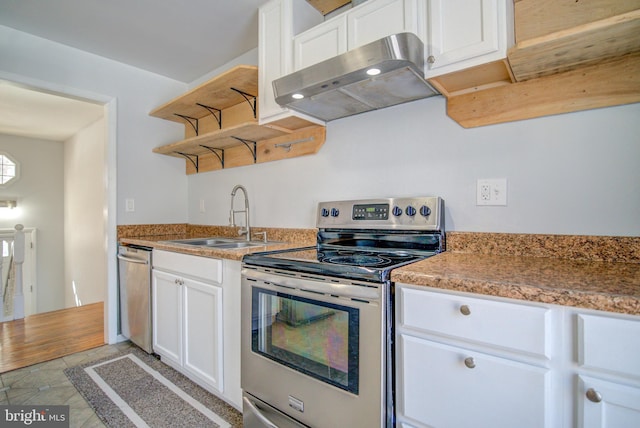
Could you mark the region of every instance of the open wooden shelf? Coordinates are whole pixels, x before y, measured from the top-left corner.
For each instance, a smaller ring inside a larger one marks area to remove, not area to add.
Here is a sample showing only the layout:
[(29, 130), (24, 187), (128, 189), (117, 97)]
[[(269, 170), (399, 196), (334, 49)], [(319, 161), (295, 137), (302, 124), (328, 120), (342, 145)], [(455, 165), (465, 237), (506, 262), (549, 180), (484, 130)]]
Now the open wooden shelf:
[(325, 128), (298, 117), (285, 118), (267, 125), (259, 125), (257, 118), (258, 69), (254, 66), (239, 65), (152, 111), (149, 115), (185, 124), (185, 139), (155, 148), (152, 152), (186, 159), (186, 174), (195, 173), (276, 160), (316, 153), (325, 141)]

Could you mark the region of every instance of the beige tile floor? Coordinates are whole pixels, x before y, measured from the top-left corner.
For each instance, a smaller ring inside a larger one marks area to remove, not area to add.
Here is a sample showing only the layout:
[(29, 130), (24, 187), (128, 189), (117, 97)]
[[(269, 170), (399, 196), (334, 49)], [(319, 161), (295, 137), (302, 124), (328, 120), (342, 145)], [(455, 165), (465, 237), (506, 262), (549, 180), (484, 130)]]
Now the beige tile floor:
[(114, 345), (107, 345), (67, 356), (47, 362), (8, 372), (0, 375), (0, 405), (13, 404), (64, 405), (70, 405), (70, 428), (84, 428), (105, 427), (93, 410), (70, 382), (64, 373), (65, 369), (115, 354), (125, 350), (131, 346), (130, 341)]

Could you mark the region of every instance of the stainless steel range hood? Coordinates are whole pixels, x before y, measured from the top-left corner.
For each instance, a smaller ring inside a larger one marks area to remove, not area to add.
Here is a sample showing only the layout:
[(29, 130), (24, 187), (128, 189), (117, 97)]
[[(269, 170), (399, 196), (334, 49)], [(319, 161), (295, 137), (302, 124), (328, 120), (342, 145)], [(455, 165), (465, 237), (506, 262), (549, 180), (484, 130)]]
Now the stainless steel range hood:
[(273, 81), (276, 102), (281, 105), (322, 120), (328, 121), (423, 98), (439, 94), (424, 80), (424, 44), (414, 33), (401, 33), (386, 37), (293, 73)]

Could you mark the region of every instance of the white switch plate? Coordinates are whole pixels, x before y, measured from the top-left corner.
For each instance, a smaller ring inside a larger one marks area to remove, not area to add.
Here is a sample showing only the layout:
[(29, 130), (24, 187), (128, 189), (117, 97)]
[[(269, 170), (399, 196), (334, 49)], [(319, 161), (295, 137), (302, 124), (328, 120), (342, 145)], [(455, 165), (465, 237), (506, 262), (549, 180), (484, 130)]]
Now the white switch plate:
[(507, 178), (501, 178), (499, 179), (477, 179), (477, 199), (476, 204), (479, 206), (507, 206)]
[(126, 199), (125, 202), (125, 211), (128, 212), (135, 212), (134, 199)]
[(205, 213), (205, 201), (204, 199), (200, 199), (199, 204), (199, 209), (200, 213)]

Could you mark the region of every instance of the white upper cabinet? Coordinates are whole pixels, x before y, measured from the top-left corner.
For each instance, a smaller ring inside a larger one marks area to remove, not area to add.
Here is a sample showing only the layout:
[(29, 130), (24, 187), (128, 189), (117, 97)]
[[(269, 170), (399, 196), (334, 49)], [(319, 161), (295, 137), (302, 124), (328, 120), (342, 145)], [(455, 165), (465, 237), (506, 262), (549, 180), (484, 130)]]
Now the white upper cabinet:
[(419, 33), (421, 17), (425, 13), (419, 13), (419, 3), (425, 0), (370, 0), (305, 32), (298, 35), (294, 38), (294, 70), (298, 70), (338, 55), (350, 50), (390, 35), (405, 32)]
[(426, 0), (426, 24), (423, 28), (422, 38), (426, 46), (427, 63), (425, 73), (428, 78), (506, 58), (507, 50), (514, 42), (513, 23), (513, 2), (509, 0)]
[(259, 8), (259, 51), (258, 55), (259, 77), (258, 81), (259, 93), (258, 101), (259, 107), (259, 124), (267, 123), (293, 114), (287, 109), (282, 107), (275, 102), (274, 92), (272, 84), (274, 80), (292, 72), (293, 56), (293, 40), (294, 32), (298, 29), (307, 29), (321, 22), (322, 16), (305, 1), (293, 0), (272, 0)]
[(347, 51), (347, 22), (345, 16), (338, 16), (299, 35), (294, 38), (294, 69), (298, 70), (320, 62), (343, 53)]
[(358, 7), (347, 13), (348, 45), (348, 49), (352, 49), (366, 44), (390, 35), (405, 32), (411, 32), (417, 34), (419, 17), (417, 13), (417, 6), (418, 0), (369, 0)]

